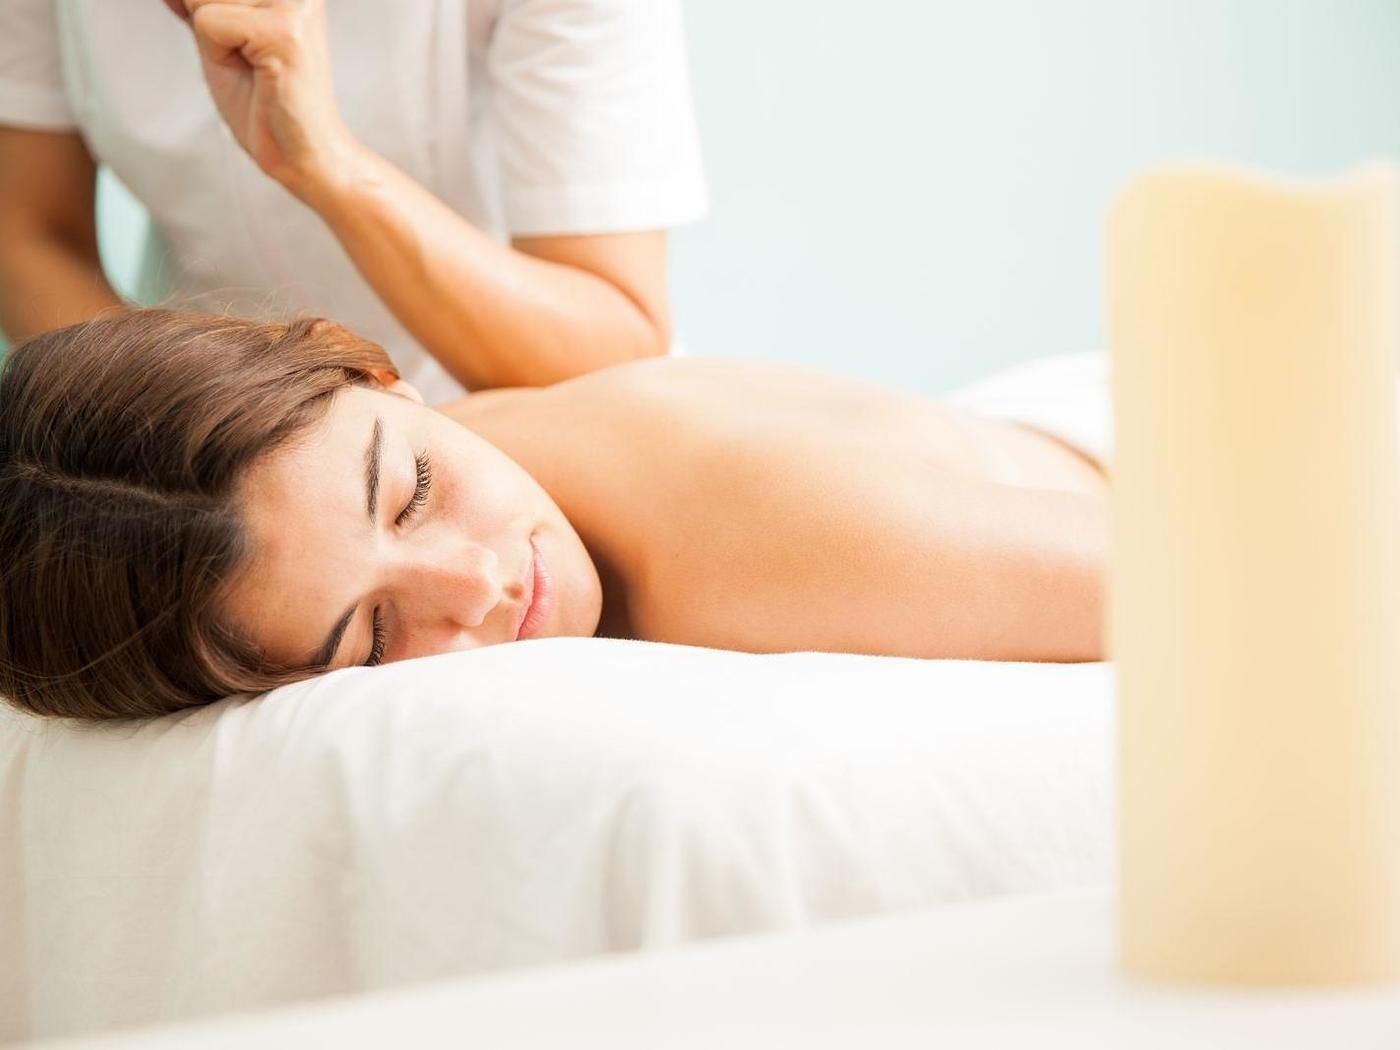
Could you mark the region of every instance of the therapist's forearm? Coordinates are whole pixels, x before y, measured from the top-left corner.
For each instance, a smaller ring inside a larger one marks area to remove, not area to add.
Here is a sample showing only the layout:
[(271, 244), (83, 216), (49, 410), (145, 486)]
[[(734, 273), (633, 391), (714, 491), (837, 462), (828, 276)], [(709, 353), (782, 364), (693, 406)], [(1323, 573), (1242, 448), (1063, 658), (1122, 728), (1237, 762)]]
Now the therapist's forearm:
[(45, 331), (90, 319), (106, 311), (123, 306), (122, 301), (106, 279), (95, 252), (90, 253), (60, 237), (38, 234), (0, 237), (0, 330), (10, 342), (18, 342)]
[(669, 334), (620, 288), (594, 273), (530, 256), (492, 240), (383, 158), (354, 146), (334, 166), (334, 175), (288, 187), (323, 218), (367, 281), (398, 319), (458, 380), (471, 389), (548, 384), (610, 365), (664, 352)]

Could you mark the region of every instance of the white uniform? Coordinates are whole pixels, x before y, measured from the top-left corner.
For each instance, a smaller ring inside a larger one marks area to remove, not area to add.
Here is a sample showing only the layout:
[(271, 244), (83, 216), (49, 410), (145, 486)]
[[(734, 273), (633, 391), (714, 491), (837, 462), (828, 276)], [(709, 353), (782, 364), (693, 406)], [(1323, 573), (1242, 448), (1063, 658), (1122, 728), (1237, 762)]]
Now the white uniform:
[[(491, 235), (582, 234), (671, 227), (704, 213), (705, 190), (690, 99), (679, 0), (327, 0), (337, 102), (351, 133)], [(258, 170), (223, 125), (206, 90), (190, 30), (158, 0), (0, 0), (0, 124), (81, 131), (91, 150), (148, 208), (163, 244), (173, 305), (274, 318), (302, 312), (328, 316), (385, 345), (410, 381), (436, 402), (461, 390), (380, 303), (318, 216)]]

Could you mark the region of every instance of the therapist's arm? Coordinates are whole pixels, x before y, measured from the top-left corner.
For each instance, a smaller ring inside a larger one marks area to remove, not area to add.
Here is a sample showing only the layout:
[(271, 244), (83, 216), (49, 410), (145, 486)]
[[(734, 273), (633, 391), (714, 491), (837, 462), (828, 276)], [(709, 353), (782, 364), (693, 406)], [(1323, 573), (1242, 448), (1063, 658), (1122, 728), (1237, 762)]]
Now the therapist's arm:
[(0, 127), (0, 330), (14, 343), (46, 330), (85, 320), (123, 304), (103, 274), (98, 254), (95, 212), (96, 165), (79, 134)]
[(518, 239), (509, 247), (488, 237), (398, 169), (371, 152), (354, 145), (339, 164), (284, 183), (322, 217), (377, 294), (406, 327), (460, 381), (470, 389), (548, 384), (615, 364), (665, 352), (668, 340), (665, 231)]
[(669, 341), (664, 231), (519, 239), (511, 247), (495, 242), (386, 160), (357, 142), (343, 123), (334, 100), (323, 0), (185, 0), (211, 95), (230, 129), (260, 167), (321, 216), (373, 289), (407, 329), (459, 380), (471, 388), (547, 384), (624, 361), (664, 353)]

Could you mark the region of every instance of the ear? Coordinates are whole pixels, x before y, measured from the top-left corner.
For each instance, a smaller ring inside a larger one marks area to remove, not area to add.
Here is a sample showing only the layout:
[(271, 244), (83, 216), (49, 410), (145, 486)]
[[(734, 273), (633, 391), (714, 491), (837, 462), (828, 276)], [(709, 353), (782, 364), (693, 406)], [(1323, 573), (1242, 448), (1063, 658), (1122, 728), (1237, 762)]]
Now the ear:
[(391, 393), (397, 394), (421, 405), (426, 403), (418, 389), (403, 379), (395, 379), (385, 388)]
[(371, 373), (382, 389), (388, 392), (402, 396), (420, 404), (425, 404), (424, 399), (417, 389), (391, 371), (376, 369)]

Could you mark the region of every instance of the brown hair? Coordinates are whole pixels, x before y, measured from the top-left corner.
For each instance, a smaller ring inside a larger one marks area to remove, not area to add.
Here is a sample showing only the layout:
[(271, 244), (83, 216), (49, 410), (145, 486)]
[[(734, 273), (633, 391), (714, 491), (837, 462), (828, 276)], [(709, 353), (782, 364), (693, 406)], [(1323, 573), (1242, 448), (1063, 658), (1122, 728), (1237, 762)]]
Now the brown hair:
[(307, 675), (306, 669), (271, 666), (219, 616), (218, 599), (248, 549), (234, 494), (235, 482), (250, 465), (321, 419), (335, 391), (395, 371), (383, 349), (324, 319), (306, 319), (287, 325), (165, 310), (133, 310), (42, 334), (16, 347), (0, 372), (0, 695), (37, 714), (98, 719), (144, 717), (197, 706), (233, 693), (261, 691)]

